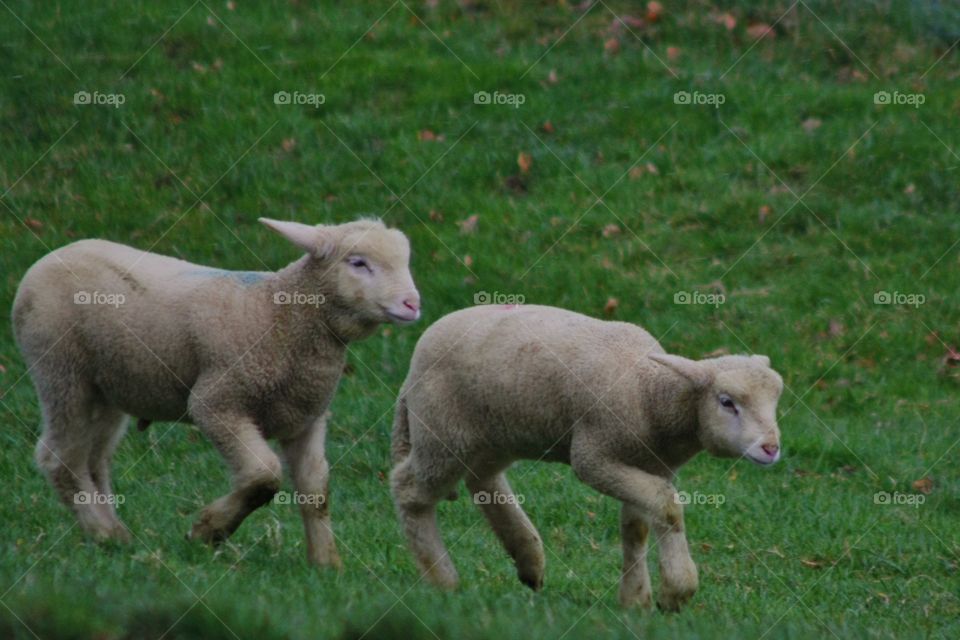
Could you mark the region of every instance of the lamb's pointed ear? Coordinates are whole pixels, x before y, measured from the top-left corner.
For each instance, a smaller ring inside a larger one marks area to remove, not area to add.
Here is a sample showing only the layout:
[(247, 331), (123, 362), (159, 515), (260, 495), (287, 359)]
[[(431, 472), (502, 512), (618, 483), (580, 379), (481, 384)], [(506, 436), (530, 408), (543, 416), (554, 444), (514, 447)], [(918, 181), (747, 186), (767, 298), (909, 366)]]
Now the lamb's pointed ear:
[(752, 359), (757, 362), (764, 366), (770, 368), (771, 364), (769, 357), (765, 355), (752, 355)]
[(648, 356), (651, 360), (668, 367), (689, 380), (697, 387), (705, 387), (713, 380), (713, 372), (710, 366), (701, 362), (674, 355), (668, 354), (655, 353)]
[(334, 242), (329, 229), (323, 226), (313, 226), (291, 221), (281, 221), (265, 218), (258, 218), (261, 223), (284, 237), (307, 253), (315, 257), (322, 258), (333, 252)]

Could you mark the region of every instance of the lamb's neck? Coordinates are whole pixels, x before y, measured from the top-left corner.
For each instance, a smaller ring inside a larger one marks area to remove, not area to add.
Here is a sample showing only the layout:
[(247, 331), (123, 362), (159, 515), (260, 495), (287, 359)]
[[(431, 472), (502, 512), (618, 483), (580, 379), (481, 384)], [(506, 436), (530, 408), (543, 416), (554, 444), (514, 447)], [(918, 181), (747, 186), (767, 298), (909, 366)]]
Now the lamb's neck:
[(367, 337), (376, 330), (377, 323), (360, 323), (352, 313), (342, 307), (336, 293), (336, 286), (328, 265), (305, 256), (275, 273), (271, 286), (272, 296), (278, 308), (278, 313), (287, 331), (297, 339), (308, 341), (326, 340), (345, 347), (349, 342)]
[(653, 381), (651, 390), (649, 408), (661, 445), (669, 448), (673, 452), (669, 457), (681, 458), (680, 464), (703, 449), (699, 436), (698, 398), (700, 393), (688, 380), (672, 372), (665, 372)]

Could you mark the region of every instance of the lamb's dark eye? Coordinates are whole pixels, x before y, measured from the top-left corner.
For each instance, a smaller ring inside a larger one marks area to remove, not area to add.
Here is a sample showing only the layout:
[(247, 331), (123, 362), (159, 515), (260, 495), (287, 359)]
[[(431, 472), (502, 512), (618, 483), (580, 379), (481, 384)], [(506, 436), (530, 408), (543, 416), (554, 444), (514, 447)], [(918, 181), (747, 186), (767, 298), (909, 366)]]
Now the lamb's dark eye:
[(360, 257), (351, 257), (347, 259), (349, 266), (359, 269), (364, 269), (370, 272), (373, 272), (370, 266), (366, 260)]
[(733, 411), (731, 412), (737, 413), (737, 409), (735, 404), (733, 400), (729, 397), (724, 395), (725, 396), (720, 396), (719, 401), (722, 406), (727, 409)]

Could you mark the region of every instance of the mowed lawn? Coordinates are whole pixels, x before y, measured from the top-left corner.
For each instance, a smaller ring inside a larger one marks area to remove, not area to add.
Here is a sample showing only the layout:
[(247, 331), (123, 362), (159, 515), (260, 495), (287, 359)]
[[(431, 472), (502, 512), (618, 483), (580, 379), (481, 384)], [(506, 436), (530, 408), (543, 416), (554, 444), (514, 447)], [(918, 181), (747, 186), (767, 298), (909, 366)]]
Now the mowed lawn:
[[(960, 432), (958, 428), (960, 243), (959, 12), (953, 3), (788, 1), (595, 2), (362, 2), (36, 2), (5, 0), (0, 5), (0, 475), (6, 484), (0, 507), (0, 637), (7, 638), (730, 638), (954, 638), (960, 636)], [(18, 281), (42, 254), (79, 238), (99, 237), (227, 269), (277, 269), (298, 253), (255, 221), (259, 215), (315, 223), (348, 220), (374, 214), (410, 235), (425, 317), (413, 327), (387, 328), (351, 349), (328, 437), (334, 525), (345, 567), (340, 574), (309, 568), (297, 508), (274, 503), (256, 512), (217, 552), (183, 538), (199, 508), (228, 489), (227, 474), (217, 454), (193, 427), (160, 423), (128, 434), (114, 461), (121, 516), (136, 536), (130, 546), (99, 546), (86, 540), (32, 463), (40, 419), (36, 397), (11, 336), (8, 312)], [(692, 357), (743, 352), (768, 354), (788, 385), (779, 408), (785, 458), (769, 470), (701, 455), (683, 468), (676, 486), (691, 495), (685, 522), (702, 586), (689, 607), (677, 615), (618, 609), (619, 505), (580, 484), (566, 466), (523, 463), (510, 476), (547, 548), (546, 587), (537, 595), (525, 588), (469, 498), (440, 505), (441, 527), (463, 582), (456, 593), (439, 593), (419, 580), (395, 519), (387, 485), (393, 403), (418, 335), (439, 316), (480, 301), (510, 298), (641, 324), (673, 352)]]

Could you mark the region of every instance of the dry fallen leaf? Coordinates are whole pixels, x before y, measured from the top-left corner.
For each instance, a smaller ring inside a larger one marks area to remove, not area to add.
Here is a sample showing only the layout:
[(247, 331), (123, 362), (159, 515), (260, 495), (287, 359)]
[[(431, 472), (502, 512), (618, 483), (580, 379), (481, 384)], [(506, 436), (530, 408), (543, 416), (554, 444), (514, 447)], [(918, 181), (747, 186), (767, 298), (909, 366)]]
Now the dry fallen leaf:
[(474, 233), (477, 226), (479, 217), (476, 213), (463, 220), (458, 223), (461, 234), (466, 235)]
[(667, 48), (667, 56), (668, 60), (673, 61), (677, 60), (679, 58), (681, 51), (679, 47), (671, 46)]
[(769, 216), (771, 212), (771, 207), (768, 205), (763, 205), (759, 207), (758, 214), (758, 220), (760, 224), (763, 224)]
[(612, 223), (605, 226), (602, 231), (603, 238), (609, 238), (614, 236), (620, 234), (621, 230), (617, 224)]
[(912, 484), (913, 489), (929, 496), (933, 491), (934, 482), (930, 476), (926, 476), (920, 479), (916, 480)]
[(732, 31), (736, 26), (737, 22), (735, 17), (731, 13), (727, 12), (719, 15), (714, 18), (717, 23), (723, 25), (728, 31)]
[(629, 172), (629, 178), (632, 180), (636, 180), (642, 177), (644, 173), (644, 168), (639, 166), (634, 166), (636, 167), (631, 168)]
[(811, 133), (817, 129), (822, 125), (822, 121), (820, 119), (811, 117), (805, 120), (802, 124), (803, 129), (808, 133)]
[(838, 337), (842, 336), (845, 332), (845, 328), (842, 322), (837, 319), (831, 319), (829, 322), (829, 327), (828, 332), (831, 337)]
[(547, 81), (551, 84), (556, 84), (560, 81), (557, 73), (555, 69), (551, 69), (548, 74)]
[(36, 230), (40, 230), (44, 226), (42, 222), (36, 219), (32, 218), (25, 218), (23, 221), (25, 225), (32, 229)]
[(465, 266), (470, 267), (473, 265), (473, 260), (471, 256), (469, 255), (465, 255), (463, 259), (463, 262)]
[(529, 174), (532, 164), (532, 158), (530, 154), (523, 152), (519, 152), (517, 159), (517, 163), (521, 173), (525, 175)]
[(776, 33), (772, 27), (765, 23), (756, 23), (749, 25), (746, 31), (748, 36), (753, 40), (768, 39), (773, 39), (776, 37)]
[(424, 129), (418, 132), (418, 139), (421, 141), (425, 141), (429, 142), (434, 141), (442, 141), (446, 138), (441, 134), (439, 135), (428, 129)]
[(607, 301), (604, 307), (604, 313), (609, 316), (613, 314), (619, 306), (619, 302), (617, 298), (610, 297)]
[(610, 38), (604, 42), (604, 48), (605, 52), (611, 55), (617, 55), (620, 51), (621, 46), (620, 41), (616, 38)]
[(286, 138), (282, 140), (282, 147), (284, 151), (288, 153), (292, 151), (296, 148), (297, 142), (295, 138)]
[(801, 559), (801, 563), (805, 566), (810, 568), (814, 568), (818, 569), (823, 567), (824, 563), (821, 561), (810, 559)]
[(651, 162), (646, 162), (645, 167), (647, 172), (654, 175), (658, 175), (659, 171), (657, 167)]
[(651, 23), (659, 21), (663, 13), (663, 7), (661, 3), (656, 1), (647, 2), (647, 7), (646, 20)]
[(551, 134), (555, 132), (555, 128), (551, 121), (547, 120), (549, 121), (545, 121), (541, 127), (541, 130), (546, 133)]

